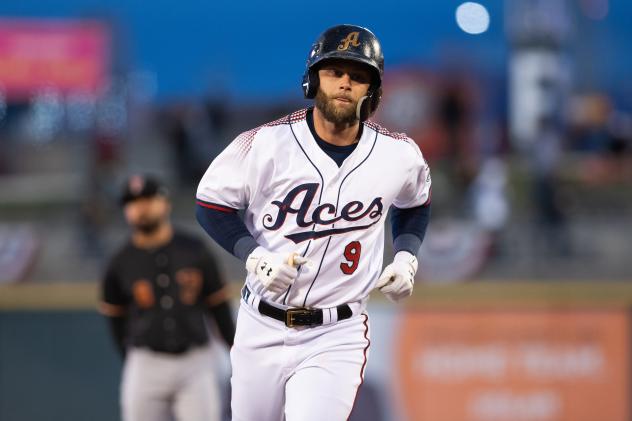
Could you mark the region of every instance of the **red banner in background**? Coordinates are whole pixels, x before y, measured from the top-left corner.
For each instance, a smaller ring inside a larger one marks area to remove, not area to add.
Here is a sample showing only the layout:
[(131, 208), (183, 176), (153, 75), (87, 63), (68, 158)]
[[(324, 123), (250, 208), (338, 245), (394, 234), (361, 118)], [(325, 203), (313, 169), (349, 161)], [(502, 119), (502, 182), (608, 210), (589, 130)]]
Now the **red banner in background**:
[(44, 89), (52, 89), (64, 94), (74, 92), (85, 94), (96, 95), (107, 81), (110, 50), (110, 39), (109, 28), (101, 22), (90, 20), (34, 20), (0, 19), (0, 89), (9, 100), (23, 100)]
[(542, 310), (524, 311), (442, 311), (412, 312), (405, 316), (398, 352), (400, 388), (409, 420), (430, 421), (628, 421), (630, 414), (630, 369), (629, 360), (630, 348), (629, 321), (626, 311), (557, 310)]

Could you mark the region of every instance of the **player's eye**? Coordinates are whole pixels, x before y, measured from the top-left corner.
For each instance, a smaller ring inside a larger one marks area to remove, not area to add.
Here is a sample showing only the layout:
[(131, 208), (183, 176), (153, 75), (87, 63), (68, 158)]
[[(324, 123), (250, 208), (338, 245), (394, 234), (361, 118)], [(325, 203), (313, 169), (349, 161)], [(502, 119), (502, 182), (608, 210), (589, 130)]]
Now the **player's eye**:
[(350, 73), (350, 78), (355, 82), (364, 84), (369, 83), (370, 83), (370, 76), (366, 74), (363, 72), (354, 72)]

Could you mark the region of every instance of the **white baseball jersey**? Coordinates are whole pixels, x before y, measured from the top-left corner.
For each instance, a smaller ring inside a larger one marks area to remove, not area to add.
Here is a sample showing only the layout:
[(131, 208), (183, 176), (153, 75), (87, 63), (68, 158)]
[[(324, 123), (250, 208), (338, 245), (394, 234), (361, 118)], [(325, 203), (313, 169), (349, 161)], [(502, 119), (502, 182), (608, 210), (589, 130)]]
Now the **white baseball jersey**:
[(244, 222), (258, 244), (273, 252), (296, 252), (311, 260), (311, 265), (303, 265), (296, 280), (287, 294), (278, 296), (266, 290), (253, 274), (248, 274), (246, 281), (249, 289), (268, 301), (286, 305), (324, 308), (365, 300), (374, 287), (381, 271), (384, 241), (384, 223), (389, 207), (410, 208), (424, 204), (429, 200), (431, 180), (428, 166), (415, 142), (403, 134), (391, 133), (370, 120), (365, 123), (357, 146), (340, 167), (319, 147), (306, 122), (306, 110), (300, 110), (278, 120), (241, 134), (212, 162), (202, 179), (197, 190), (197, 199), (219, 208), (245, 209)]

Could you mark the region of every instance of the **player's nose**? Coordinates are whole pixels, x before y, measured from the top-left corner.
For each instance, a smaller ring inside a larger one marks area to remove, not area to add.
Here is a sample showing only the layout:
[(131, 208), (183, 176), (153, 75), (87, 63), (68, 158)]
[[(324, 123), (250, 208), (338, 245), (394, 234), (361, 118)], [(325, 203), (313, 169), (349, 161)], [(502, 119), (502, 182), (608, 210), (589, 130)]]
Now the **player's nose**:
[(344, 72), (340, 78), (340, 84), (341, 88), (348, 89), (352, 88), (351, 87), (351, 78), (349, 74)]

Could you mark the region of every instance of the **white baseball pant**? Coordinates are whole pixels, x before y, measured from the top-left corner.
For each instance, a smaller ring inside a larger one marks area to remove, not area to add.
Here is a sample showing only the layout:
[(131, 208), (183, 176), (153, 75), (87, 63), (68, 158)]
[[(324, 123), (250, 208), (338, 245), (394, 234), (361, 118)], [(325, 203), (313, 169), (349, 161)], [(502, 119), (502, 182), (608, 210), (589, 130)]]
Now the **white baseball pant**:
[(216, 377), (214, 370), (210, 347), (206, 346), (192, 349), (180, 355), (173, 355), (155, 352), (144, 348), (131, 348), (126, 358), (123, 371), (121, 390), (121, 401), (123, 421), (201, 421), (220, 421), (221, 405)]
[(232, 398), (231, 402), (233, 421), (340, 421), (347, 420), (352, 410), (358, 389), (362, 382), (370, 346), (368, 316), (363, 313), (333, 324), (311, 327), (287, 328), (284, 323), (263, 315), (242, 300), (239, 312), (234, 346), (231, 350), (232, 376), (231, 380)]

